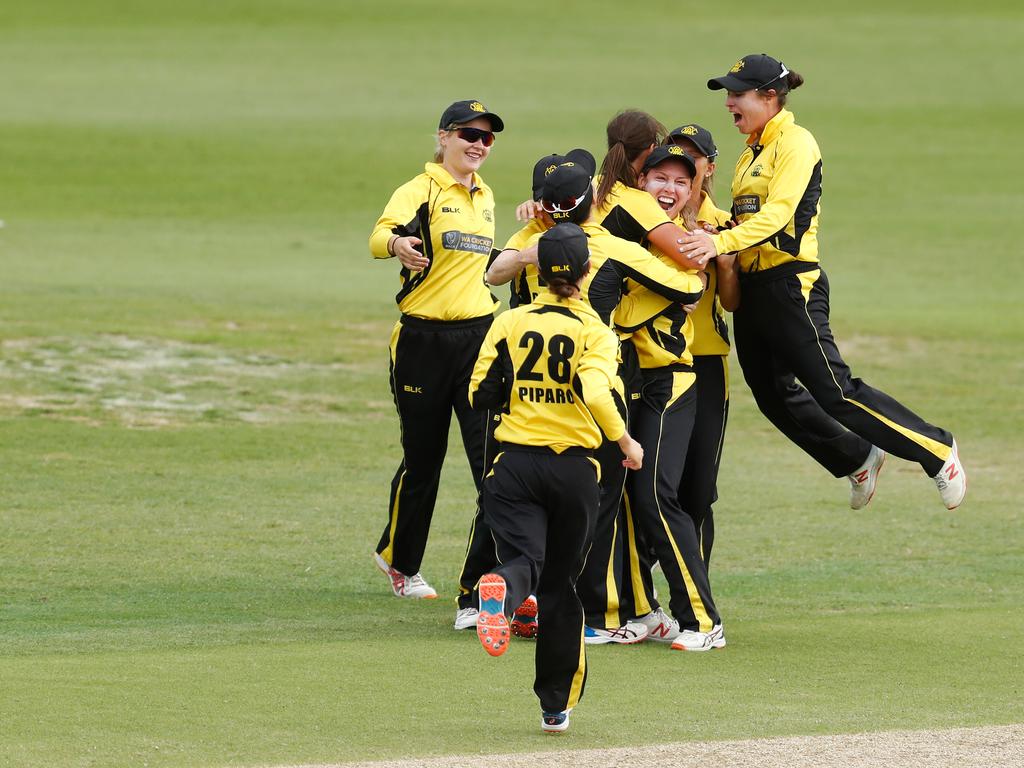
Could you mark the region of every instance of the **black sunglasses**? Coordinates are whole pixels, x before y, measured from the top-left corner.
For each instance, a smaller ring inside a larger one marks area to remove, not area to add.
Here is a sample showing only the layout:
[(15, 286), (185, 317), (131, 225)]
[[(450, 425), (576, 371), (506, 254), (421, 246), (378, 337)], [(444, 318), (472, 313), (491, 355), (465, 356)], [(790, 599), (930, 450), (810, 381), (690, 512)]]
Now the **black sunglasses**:
[(481, 141), (485, 147), (489, 147), (493, 144), (495, 137), (494, 133), (490, 131), (471, 127), (460, 127), (451, 129), (463, 140), (470, 144)]

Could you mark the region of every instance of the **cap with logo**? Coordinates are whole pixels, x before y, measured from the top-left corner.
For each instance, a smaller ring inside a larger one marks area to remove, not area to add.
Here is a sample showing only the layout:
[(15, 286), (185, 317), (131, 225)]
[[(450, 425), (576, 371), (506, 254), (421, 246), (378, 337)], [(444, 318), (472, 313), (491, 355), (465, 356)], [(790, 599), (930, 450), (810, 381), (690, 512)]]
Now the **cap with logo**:
[(688, 169), (691, 180), (696, 174), (696, 168), (694, 160), (679, 146), (674, 144), (666, 146), (658, 146), (652, 151), (644, 162), (642, 170), (645, 174), (651, 169), (669, 160), (675, 160), (680, 162)]
[(698, 124), (690, 123), (675, 128), (669, 133), (666, 143), (674, 143), (679, 139), (685, 139), (691, 141), (703, 155), (712, 161), (717, 157), (718, 151), (710, 132)]
[(453, 126), (464, 124), (478, 118), (487, 118), (491, 124), (491, 131), (495, 133), (503, 131), (504, 123), (498, 115), (489, 111), (479, 100), (463, 100), (451, 104), (443, 113), (439, 122), (439, 130), (450, 130)]
[(550, 282), (555, 279), (560, 279), (575, 283), (586, 274), (589, 257), (588, 238), (579, 226), (570, 222), (558, 224), (543, 234), (538, 243), (538, 271), (545, 281)]
[(561, 165), (569, 162), (580, 165), (587, 169), (592, 177), (596, 169), (596, 161), (592, 154), (585, 149), (577, 148), (570, 151), (564, 155), (553, 154), (542, 157), (535, 165), (533, 171), (532, 191), (534, 200), (539, 201), (542, 196), (542, 190), (545, 178)]
[(790, 72), (781, 62), (766, 54), (749, 54), (736, 63), (725, 76), (710, 79), (706, 86), (711, 90), (725, 89), (736, 92), (743, 92), (754, 89), (775, 88), (779, 90), (788, 86), (785, 78)]

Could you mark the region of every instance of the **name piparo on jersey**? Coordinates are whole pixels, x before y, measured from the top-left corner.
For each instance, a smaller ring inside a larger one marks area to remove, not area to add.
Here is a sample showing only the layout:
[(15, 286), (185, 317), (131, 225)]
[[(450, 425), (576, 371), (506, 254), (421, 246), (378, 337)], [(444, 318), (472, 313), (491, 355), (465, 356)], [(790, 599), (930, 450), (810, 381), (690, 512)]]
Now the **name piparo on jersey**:
[(504, 412), (494, 437), (502, 443), (550, 447), (558, 453), (572, 446), (594, 449), (602, 443), (601, 431), (611, 440), (619, 439), (625, 431), (625, 425), (615, 405), (611, 391), (617, 383), (617, 340), (613, 332), (583, 300), (563, 299), (545, 292), (534, 303), (512, 309), (498, 316), (485, 337), (470, 381), (469, 398), (474, 408), (487, 407)]
[(386, 245), (393, 235), (414, 236), (423, 240), (422, 252), (431, 262), (424, 270), (414, 273), (403, 267), (400, 273), (401, 288), (395, 298), (403, 314), (430, 320), (462, 320), (485, 316), (494, 312), (498, 303), (482, 280), (494, 239), (494, 202), (492, 190), (474, 173), (471, 190), (459, 183), (438, 163), (426, 163), (424, 172), (400, 187), (395, 191), (370, 236), (370, 251), (375, 258), (390, 258)]

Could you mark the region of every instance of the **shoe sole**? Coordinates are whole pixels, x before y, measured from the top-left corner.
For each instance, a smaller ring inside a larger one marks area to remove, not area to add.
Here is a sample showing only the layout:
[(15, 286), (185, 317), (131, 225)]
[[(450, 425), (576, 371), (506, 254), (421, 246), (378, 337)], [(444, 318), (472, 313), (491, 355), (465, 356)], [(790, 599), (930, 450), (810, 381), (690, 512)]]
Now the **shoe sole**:
[(481, 578), (478, 589), (480, 605), (476, 626), (478, 639), (486, 652), (494, 658), (503, 654), (508, 650), (510, 635), (508, 621), (504, 613), (504, 603), (507, 589), (505, 581), (502, 577), (488, 574)]
[(542, 731), (549, 735), (558, 735), (564, 733), (569, 729), (568, 719), (565, 723), (559, 726), (549, 726), (542, 722)]
[(531, 639), (536, 637), (538, 632), (538, 606), (535, 600), (531, 599), (527, 599), (519, 607), (514, 614), (510, 627), (512, 634), (518, 637), (526, 639)]

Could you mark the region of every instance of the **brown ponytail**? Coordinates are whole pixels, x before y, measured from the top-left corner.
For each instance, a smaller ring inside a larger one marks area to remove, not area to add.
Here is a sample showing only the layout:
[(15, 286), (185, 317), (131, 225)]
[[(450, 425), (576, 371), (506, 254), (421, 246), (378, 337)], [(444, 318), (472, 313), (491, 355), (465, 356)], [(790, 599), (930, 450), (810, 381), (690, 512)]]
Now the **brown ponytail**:
[(563, 278), (554, 278), (546, 281), (550, 292), (562, 298), (570, 298), (578, 289), (577, 285)]
[(595, 196), (595, 205), (600, 208), (616, 182), (620, 182), (629, 187), (635, 187), (637, 182), (636, 174), (631, 164), (640, 154), (654, 145), (660, 144), (667, 134), (666, 128), (650, 114), (639, 110), (624, 110), (615, 115), (606, 127), (608, 151), (600, 169), (601, 181)]
[(785, 85), (781, 84), (775, 88), (780, 108), (786, 105), (788, 94), (790, 91), (799, 87), (804, 83), (804, 77), (795, 71), (791, 70), (787, 73)]

